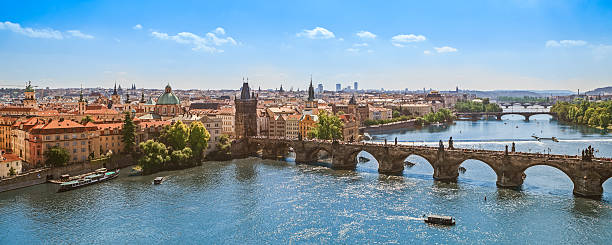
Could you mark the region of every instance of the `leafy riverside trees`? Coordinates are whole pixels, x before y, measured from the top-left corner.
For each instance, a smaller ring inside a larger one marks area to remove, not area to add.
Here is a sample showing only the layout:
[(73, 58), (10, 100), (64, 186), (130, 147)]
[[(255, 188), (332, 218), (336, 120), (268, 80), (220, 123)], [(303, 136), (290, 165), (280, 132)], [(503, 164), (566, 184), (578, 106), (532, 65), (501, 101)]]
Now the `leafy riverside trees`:
[(45, 159), (45, 164), (48, 166), (58, 167), (59, 166), (65, 166), (66, 164), (70, 159), (70, 155), (66, 149), (58, 146), (53, 146), (43, 153), (44, 156), (46, 160)]
[(121, 133), (122, 137), (121, 140), (124, 144), (124, 152), (127, 153), (133, 152), (133, 151), (135, 144), (135, 125), (133, 121), (129, 112), (126, 112), (125, 115), (124, 122)]
[(582, 99), (578, 99), (572, 102), (560, 102), (556, 103), (552, 106), (551, 111), (557, 114), (557, 118), (562, 121), (572, 123), (594, 127), (607, 128), (612, 120), (612, 101), (596, 102), (590, 102)]
[(192, 123), (189, 128), (179, 120), (175, 123), (166, 127), (159, 138), (159, 142), (152, 140), (140, 143), (139, 147), (142, 153), (139, 164), (145, 174), (155, 173), (159, 171), (177, 169), (193, 166), (201, 162), (203, 152), (208, 145), (210, 135), (202, 123), (197, 121)]
[(495, 104), (489, 103), (488, 99), (486, 99), (482, 102), (464, 101), (460, 101), (455, 104), (455, 110), (458, 112), (500, 112), (504, 110), (497, 104)]
[(313, 129), (308, 133), (310, 138), (313, 138), (327, 140), (337, 140), (342, 139), (343, 135), (342, 129), (344, 125), (338, 116), (331, 114), (324, 110), (321, 110), (318, 115), (318, 121)]
[(431, 112), (423, 116), (423, 121), (426, 123), (436, 123), (451, 122), (455, 119), (455, 115), (448, 109), (443, 108), (435, 112)]

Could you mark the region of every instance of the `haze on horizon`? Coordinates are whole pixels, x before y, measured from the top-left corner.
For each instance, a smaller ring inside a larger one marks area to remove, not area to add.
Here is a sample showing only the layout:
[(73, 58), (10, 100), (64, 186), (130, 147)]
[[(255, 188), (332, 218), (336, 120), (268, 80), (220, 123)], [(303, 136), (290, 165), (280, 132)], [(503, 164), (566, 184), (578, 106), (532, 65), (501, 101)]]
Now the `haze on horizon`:
[(169, 81), (177, 89), (237, 89), (243, 77), (249, 77), (253, 87), (305, 89), (312, 73), (314, 83), (323, 83), (326, 90), (333, 90), (337, 82), (347, 87), (357, 80), (362, 89), (430, 89), (450, 90), (458, 86), (462, 89), (492, 90), (501, 89), (534, 90), (564, 89), (585, 91), (612, 84), (612, 1), (549, 1), (527, 0), (499, 1), (389, 1), (385, 2), (323, 1), (254, 1), (240, 2), (218, 1), (195, 2), (172, 1), (87, 1), (21, 1), (3, 2), (0, 11), (0, 85), (22, 84), (29, 80), (41, 87), (112, 87), (116, 81), (126, 88), (134, 82), (138, 87), (161, 88)]

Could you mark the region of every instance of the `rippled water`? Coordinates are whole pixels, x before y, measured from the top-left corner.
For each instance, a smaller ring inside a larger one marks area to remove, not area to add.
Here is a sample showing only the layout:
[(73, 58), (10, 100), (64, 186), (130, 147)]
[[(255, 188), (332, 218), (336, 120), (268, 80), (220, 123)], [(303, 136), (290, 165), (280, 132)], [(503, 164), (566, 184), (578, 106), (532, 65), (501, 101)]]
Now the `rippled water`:
[[(45, 184), (0, 194), (0, 244), (67, 243), (231, 243), (235, 244), (288, 243), (523, 243), (567, 244), (586, 243), (606, 244), (612, 242), (612, 180), (605, 183), (605, 194), (602, 200), (578, 198), (571, 195), (572, 183), (563, 173), (550, 167), (539, 166), (528, 169), (523, 191), (499, 189), (495, 186), (495, 174), (483, 162), (465, 161), (466, 172), (460, 175), (458, 183), (441, 183), (433, 181), (431, 166), (422, 159), (415, 157), (416, 166), (406, 169), (403, 177), (378, 175), (376, 161), (360, 164), (356, 171), (338, 171), (316, 165), (297, 165), (291, 162), (271, 161), (253, 158), (223, 162), (209, 162), (205, 166), (159, 174), (169, 176), (168, 180), (157, 187), (150, 183), (155, 176), (128, 177), (125, 170), (119, 178), (108, 182), (64, 193), (54, 193), (54, 186)], [(505, 120), (501, 121), (459, 122), (445, 129), (434, 128), (377, 135), (381, 137), (434, 142), (451, 134), (458, 141), (472, 139), (477, 141), (464, 146), (483, 147), (500, 147), (499, 140), (528, 139), (532, 132), (518, 132), (514, 135), (507, 135), (501, 125), (516, 124), (525, 129), (538, 129), (538, 120), (529, 122)], [(577, 140), (594, 139), (603, 156), (612, 150), (606, 136), (560, 125), (553, 121), (541, 120), (541, 124), (562, 139)], [(428, 226), (419, 218), (430, 213), (452, 215), (458, 220), (455, 227)], [(551, 147), (560, 152), (564, 150), (550, 142), (526, 142), (518, 145), (519, 149)], [(569, 143), (572, 148), (581, 147), (576, 143)], [(565, 149), (566, 153), (573, 153), (573, 149)]]

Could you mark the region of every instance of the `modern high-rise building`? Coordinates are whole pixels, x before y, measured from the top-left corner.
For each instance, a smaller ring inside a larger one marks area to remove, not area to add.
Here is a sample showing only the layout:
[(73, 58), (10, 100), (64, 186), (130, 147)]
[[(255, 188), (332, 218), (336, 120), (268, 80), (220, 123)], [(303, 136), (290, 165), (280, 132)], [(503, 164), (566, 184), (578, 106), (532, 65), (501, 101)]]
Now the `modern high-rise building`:
[(357, 91), (358, 91), (358, 83), (356, 80), (354, 83), (354, 90)]
[(318, 92), (319, 93), (323, 93), (324, 87), (323, 89), (323, 84), (319, 83), (317, 88)]
[(341, 85), (339, 82), (337, 85), (336, 83), (336, 91), (339, 92), (342, 90)]

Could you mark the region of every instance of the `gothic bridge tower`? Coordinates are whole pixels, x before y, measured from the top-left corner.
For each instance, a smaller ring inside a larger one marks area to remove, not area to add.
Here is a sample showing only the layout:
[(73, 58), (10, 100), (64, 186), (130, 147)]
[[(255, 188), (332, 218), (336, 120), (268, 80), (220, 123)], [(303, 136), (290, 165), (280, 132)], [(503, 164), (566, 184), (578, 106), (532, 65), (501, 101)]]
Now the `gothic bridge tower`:
[(257, 99), (254, 94), (251, 90), (248, 84), (248, 79), (247, 82), (243, 82), (241, 90), (240, 98), (235, 97), (235, 137), (238, 139), (245, 137), (253, 136), (257, 136)]

